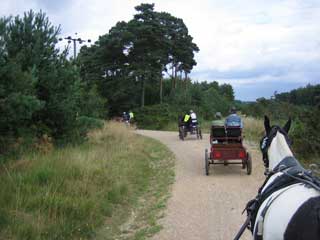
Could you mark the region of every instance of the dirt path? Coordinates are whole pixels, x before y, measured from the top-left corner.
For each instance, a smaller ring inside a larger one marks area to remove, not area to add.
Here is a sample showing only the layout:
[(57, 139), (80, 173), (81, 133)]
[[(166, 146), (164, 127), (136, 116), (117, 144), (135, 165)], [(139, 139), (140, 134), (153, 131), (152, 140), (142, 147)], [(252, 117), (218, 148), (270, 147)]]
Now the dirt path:
[[(163, 228), (158, 234), (154, 236), (153, 240), (210, 240), (226, 240), (233, 239), (243, 222), (245, 218), (241, 213), (246, 203), (255, 196), (259, 187), (264, 180), (263, 171), (263, 166), (260, 153), (254, 145), (247, 142), (245, 144), (252, 156), (253, 164), (253, 172), (251, 176), (246, 175), (246, 171), (241, 169), (241, 165), (227, 165), (229, 166), (218, 165), (210, 166), (210, 175), (205, 177), (204, 170), (204, 154), (205, 148), (210, 148), (209, 139), (209, 135), (204, 135), (203, 140), (196, 140), (194, 136), (188, 136), (185, 141), (179, 140), (176, 132), (149, 131), (139, 130), (137, 133), (157, 139), (164, 143), (173, 151), (176, 156), (176, 181), (173, 185), (171, 198), (169, 199), (165, 217), (160, 220)], [(251, 235), (247, 230), (241, 239), (251, 239)]]

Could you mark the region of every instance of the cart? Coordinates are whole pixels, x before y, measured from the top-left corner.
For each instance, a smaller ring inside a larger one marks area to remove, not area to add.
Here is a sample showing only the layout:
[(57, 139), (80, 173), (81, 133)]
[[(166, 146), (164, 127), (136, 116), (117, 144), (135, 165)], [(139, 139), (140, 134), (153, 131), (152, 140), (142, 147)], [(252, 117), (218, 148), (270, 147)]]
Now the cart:
[(178, 129), (179, 127), (179, 137), (181, 140), (185, 140), (185, 137), (186, 139), (188, 132), (190, 135), (194, 135), (198, 138), (196, 139), (202, 139), (202, 134), (201, 129), (199, 124), (193, 124), (192, 122), (191, 126), (188, 127), (184, 124), (179, 124)]
[(250, 155), (246, 149), (243, 145), (242, 129), (239, 127), (212, 126), (210, 136), (210, 146), (211, 144), (210, 152), (205, 148), (205, 174), (209, 176), (210, 165), (218, 164), (222, 164), (226, 166), (230, 164), (238, 164), (242, 166), (242, 169), (246, 169), (247, 174), (250, 175), (252, 171), (252, 160)]

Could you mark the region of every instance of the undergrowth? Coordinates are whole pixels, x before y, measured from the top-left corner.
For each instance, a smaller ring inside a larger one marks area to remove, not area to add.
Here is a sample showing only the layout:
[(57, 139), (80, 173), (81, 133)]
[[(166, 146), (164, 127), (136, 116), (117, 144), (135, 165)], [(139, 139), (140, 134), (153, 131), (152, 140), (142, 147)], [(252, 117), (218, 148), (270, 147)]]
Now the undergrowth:
[[(151, 193), (152, 204), (158, 204), (156, 194), (160, 194), (159, 201), (164, 201), (169, 185), (173, 178), (172, 164), (172, 156), (166, 148), (157, 142), (134, 134), (120, 124), (109, 123), (101, 130), (90, 132), (88, 141), (76, 147), (72, 146), (61, 149), (54, 149), (45, 153), (33, 152), (24, 155), (21, 159), (3, 164), (0, 170), (0, 239), (83, 239), (96, 238), (103, 233), (105, 239), (112, 239), (123, 234), (120, 224), (127, 221), (130, 216), (129, 212), (138, 207), (141, 200)], [(139, 227), (145, 229), (157, 226), (154, 220)], [(156, 218), (158, 214), (154, 212), (149, 218)]]

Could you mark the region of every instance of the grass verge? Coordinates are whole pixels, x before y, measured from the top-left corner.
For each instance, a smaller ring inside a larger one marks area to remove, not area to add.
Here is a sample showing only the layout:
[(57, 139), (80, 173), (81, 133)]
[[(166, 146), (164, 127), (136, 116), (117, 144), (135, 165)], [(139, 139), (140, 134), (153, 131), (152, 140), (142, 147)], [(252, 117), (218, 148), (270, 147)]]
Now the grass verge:
[(134, 134), (120, 124), (111, 123), (104, 126), (103, 130), (97, 130), (90, 133), (88, 142), (76, 147), (67, 147), (63, 149), (56, 149), (46, 154), (30, 153), (17, 161), (12, 161), (2, 166), (0, 170), (0, 239), (88, 239), (92, 238), (111, 239), (141, 239), (154, 233), (160, 228), (156, 220), (159, 216), (168, 196), (168, 188), (173, 179), (173, 157), (166, 147), (155, 141)]

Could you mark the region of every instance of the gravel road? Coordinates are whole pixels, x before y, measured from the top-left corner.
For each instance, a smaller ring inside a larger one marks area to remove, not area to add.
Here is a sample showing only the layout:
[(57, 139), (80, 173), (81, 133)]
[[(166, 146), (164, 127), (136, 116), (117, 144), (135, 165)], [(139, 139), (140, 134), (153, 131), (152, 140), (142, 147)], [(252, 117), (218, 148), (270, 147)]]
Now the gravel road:
[[(241, 169), (241, 165), (218, 165), (210, 166), (210, 175), (205, 177), (204, 170), (204, 154), (205, 148), (210, 148), (209, 135), (204, 135), (202, 140), (197, 140), (195, 136), (188, 136), (185, 141), (178, 140), (178, 132), (150, 131), (138, 130), (137, 133), (159, 140), (170, 148), (176, 156), (176, 164), (175, 168), (176, 180), (172, 187), (172, 191), (164, 218), (160, 220), (163, 228), (158, 234), (153, 237), (153, 240), (177, 240), (181, 239), (186, 240), (226, 240), (233, 239), (245, 219), (245, 215), (241, 214), (246, 203), (255, 196), (259, 187), (262, 183), (264, 179), (263, 173), (264, 169), (262, 162), (261, 155), (255, 144), (245, 141), (245, 145), (252, 156), (253, 167), (252, 170), (252, 175), (248, 176), (245, 170)], [(251, 234), (247, 229), (241, 239), (251, 239)]]

